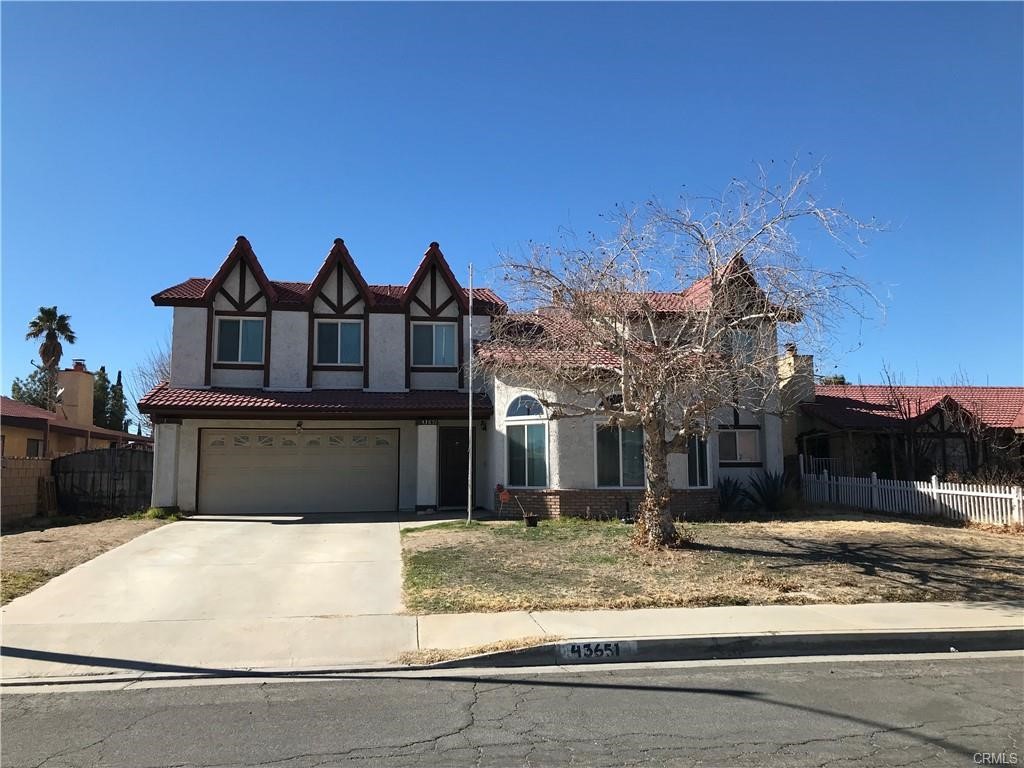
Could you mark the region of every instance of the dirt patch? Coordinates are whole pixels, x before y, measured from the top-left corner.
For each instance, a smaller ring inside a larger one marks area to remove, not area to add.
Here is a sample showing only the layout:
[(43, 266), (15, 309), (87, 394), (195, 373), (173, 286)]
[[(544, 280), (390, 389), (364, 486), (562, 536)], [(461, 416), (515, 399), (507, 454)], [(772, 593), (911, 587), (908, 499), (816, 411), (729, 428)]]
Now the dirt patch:
[(161, 520), (116, 518), (92, 522), (46, 527), (41, 523), (40, 528), (0, 535), (0, 599), (5, 603), (37, 588), (50, 579), (109, 550), (165, 523)]
[(397, 663), (409, 665), (426, 665), (484, 654), (516, 650), (554, 642), (564, 639), (560, 636), (552, 635), (540, 635), (501, 641), (476, 646), (453, 649), (427, 649), (401, 653)]
[(947, 600), (1019, 600), (1024, 594), (1024, 540), (967, 528), (953, 528), (887, 520), (853, 520), (833, 518), (776, 522), (687, 524), (692, 544), (684, 549), (649, 552), (635, 549), (629, 541), (630, 526), (614, 522), (546, 521), (534, 529), (509, 524), (437, 531), (428, 529), (403, 537), (405, 604), (414, 613), (769, 604), (833, 603)]

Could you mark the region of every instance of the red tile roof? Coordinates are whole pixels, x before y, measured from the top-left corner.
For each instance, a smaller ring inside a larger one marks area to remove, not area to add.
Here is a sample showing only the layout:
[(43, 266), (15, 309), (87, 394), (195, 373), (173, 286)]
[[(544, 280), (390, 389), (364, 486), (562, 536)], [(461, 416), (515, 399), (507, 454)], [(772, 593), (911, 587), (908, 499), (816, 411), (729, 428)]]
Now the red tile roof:
[[(139, 401), (139, 410), (143, 413), (167, 413), (212, 412), (257, 414), (261, 412), (332, 415), (341, 416), (353, 414), (363, 417), (368, 413), (373, 413), (409, 416), (439, 414), (464, 415), (467, 409), (467, 393), (448, 390), (415, 390), (407, 392), (368, 392), (361, 390), (270, 391), (259, 389), (223, 388), (197, 389), (172, 388), (166, 384), (160, 384)], [(494, 411), (486, 394), (478, 394), (474, 401), (474, 412), (483, 417)]]
[(57, 431), (83, 431), (88, 430), (94, 436), (121, 440), (128, 439), (144, 442), (152, 442), (152, 438), (105, 428), (93, 425), (88, 427), (70, 422), (56, 413), (24, 403), (5, 396), (0, 396), (0, 417), (46, 421), (50, 423), (50, 429)]
[[(158, 305), (167, 305), (197, 303), (202, 302), (205, 289), (210, 282), (210, 278), (190, 278), (184, 282), (166, 289), (154, 295), (152, 300)], [(311, 284), (302, 282), (286, 281), (270, 281), (278, 293), (278, 304), (297, 305), (303, 303)], [(490, 288), (474, 288), (473, 293), (475, 313), (500, 314), (506, 311), (506, 303)], [(405, 285), (368, 285), (369, 290), (373, 294), (375, 307), (399, 308)], [(468, 289), (463, 288), (462, 291), (468, 302)]]
[[(192, 278), (154, 294), (151, 299), (157, 306), (203, 306), (210, 300), (211, 284), (234, 266), (239, 259), (244, 258), (262, 283), (266, 279), (272, 304), (276, 306), (295, 306), (306, 302), (312, 289), (338, 261), (345, 262), (362, 286), (362, 277), (342, 241), (338, 239), (319, 270), (313, 282), (278, 281), (268, 280), (248, 242), (244, 237), (239, 237), (234, 248), (213, 278)], [(432, 243), (409, 285), (367, 285), (373, 305), (398, 311), (425, 268), (436, 265), (449, 277), (453, 284), (458, 285), (436, 243)], [(473, 288), (474, 314), (501, 314), (507, 311), (506, 303), (490, 288)], [(459, 286), (459, 301), (464, 307), (468, 302), (469, 290)]]
[(840, 428), (853, 429), (884, 429), (897, 427), (907, 416), (916, 419), (931, 412), (945, 400), (976, 415), (986, 425), (993, 428), (1024, 429), (1024, 387), (941, 386), (827, 385), (818, 385), (815, 389), (815, 402), (800, 405), (806, 414), (818, 417)]

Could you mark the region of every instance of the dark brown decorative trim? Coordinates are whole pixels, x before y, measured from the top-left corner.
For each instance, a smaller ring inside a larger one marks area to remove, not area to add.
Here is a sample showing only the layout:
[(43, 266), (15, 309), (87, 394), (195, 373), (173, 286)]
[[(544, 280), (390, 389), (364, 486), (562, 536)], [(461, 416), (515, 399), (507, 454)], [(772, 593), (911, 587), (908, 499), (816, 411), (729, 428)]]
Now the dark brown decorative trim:
[(420, 300), (419, 297), (414, 295), (411, 301), (417, 305), (425, 313), (427, 317), (432, 317), (432, 311), (430, 307), (429, 307)]
[(245, 306), (245, 298), (246, 268), (245, 261), (242, 259), (239, 263), (239, 287), (237, 304)]
[(317, 297), (322, 301), (331, 309), (333, 313), (338, 314), (338, 309), (337, 305), (322, 292)]
[(410, 366), (410, 371), (415, 372), (428, 373), (426, 372), (439, 373), (455, 373), (461, 369), (457, 366), (414, 366)]
[(224, 298), (237, 310), (241, 310), (241, 306), (224, 288), (220, 288), (217, 294)]
[(211, 365), (215, 369), (222, 370), (263, 370), (265, 366), (259, 363), (241, 363), (219, 362), (215, 362)]
[(314, 364), (313, 369), (315, 371), (362, 371), (365, 366), (359, 365), (343, 365), (321, 364)]
[(351, 299), (340, 308), (339, 314), (344, 314), (348, 312), (355, 304), (362, 300), (362, 297), (358, 294)]
[(269, 311), (220, 310), (215, 310), (215, 314), (219, 317), (239, 317), (260, 318), (264, 318), (269, 315)]
[(263, 292), (258, 291), (252, 298), (241, 307), (242, 310), (247, 310), (251, 307), (262, 298), (264, 298)]
[(335, 313), (313, 313), (312, 317), (317, 320), (362, 320), (365, 314), (363, 311), (358, 313), (339, 314)]
[(430, 306), (432, 310), (436, 306), (436, 289), (437, 271), (436, 266), (431, 268), (430, 275)]
[(762, 462), (733, 462), (723, 461), (719, 460), (719, 468), (756, 468), (764, 466)]
[(440, 316), (442, 312), (456, 300), (453, 293), (448, 299), (441, 303), (441, 305), (436, 307), (434, 311), (434, 316)]

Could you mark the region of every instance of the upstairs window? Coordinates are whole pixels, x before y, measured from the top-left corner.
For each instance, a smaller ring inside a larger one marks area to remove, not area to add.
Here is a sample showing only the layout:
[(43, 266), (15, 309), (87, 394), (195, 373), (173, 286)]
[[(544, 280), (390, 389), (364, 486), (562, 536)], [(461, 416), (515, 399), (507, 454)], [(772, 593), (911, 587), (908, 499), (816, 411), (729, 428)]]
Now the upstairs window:
[(417, 366), (440, 367), (452, 367), (456, 365), (456, 323), (412, 323), (412, 365)]
[(318, 320), (316, 324), (316, 365), (362, 365), (362, 321), (348, 321)]
[(645, 483), (643, 448), (643, 433), (640, 427), (624, 428), (603, 425), (596, 425), (596, 466), (598, 487), (644, 487)]
[(217, 327), (216, 362), (227, 363), (263, 363), (264, 341), (264, 320), (244, 318), (218, 318)]

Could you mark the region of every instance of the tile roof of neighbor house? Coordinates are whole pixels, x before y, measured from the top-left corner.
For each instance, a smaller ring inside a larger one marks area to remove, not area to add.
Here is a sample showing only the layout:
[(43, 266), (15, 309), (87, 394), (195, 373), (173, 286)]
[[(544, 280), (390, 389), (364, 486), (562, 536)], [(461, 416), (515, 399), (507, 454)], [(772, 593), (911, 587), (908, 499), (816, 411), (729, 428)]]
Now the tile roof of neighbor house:
[(884, 429), (896, 427), (906, 416), (915, 419), (931, 411), (944, 401), (950, 402), (978, 416), (985, 425), (994, 428), (1024, 429), (1024, 387), (952, 386), (901, 386), (893, 388), (885, 385), (816, 385), (815, 390), (815, 401), (800, 405), (803, 411), (838, 427), (848, 429)]
[[(300, 416), (305, 413), (344, 415), (348, 414), (385, 413), (390, 414), (465, 413), (468, 402), (467, 393), (445, 390), (414, 390), (407, 392), (371, 392), (360, 390), (273, 391), (260, 389), (222, 388), (199, 389), (173, 388), (166, 384), (161, 384), (152, 390), (139, 401), (139, 410), (144, 413), (193, 412), (256, 412), (263, 411), (290, 412)], [(489, 396), (480, 392), (474, 399), (474, 411), (481, 416), (489, 415), (493, 410)]]
[(35, 419), (52, 420), (58, 418), (56, 413), (21, 402), (5, 396), (0, 396), (0, 415), (8, 417)]
[(70, 422), (56, 413), (21, 402), (5, 396), (0, 396), (0, 417), (45, 421), (49, 422), (50, 428), (57, 431), (87, 431), (95, 436), (121, 440), (126, 439), (143, 442), (152, 442), (152, 438), (92, 425), (88, 427)]

